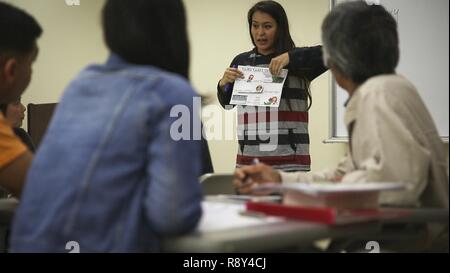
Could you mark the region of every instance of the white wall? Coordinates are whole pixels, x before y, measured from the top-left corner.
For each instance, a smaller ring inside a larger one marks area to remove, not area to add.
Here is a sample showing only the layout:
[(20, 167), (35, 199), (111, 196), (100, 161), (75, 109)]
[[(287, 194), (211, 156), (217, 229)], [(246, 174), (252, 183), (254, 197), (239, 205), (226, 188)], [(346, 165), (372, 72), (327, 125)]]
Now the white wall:
[[(107, 51), (102, 38), (100, 22), (100, 11), (105, 0), (81, 0), (81, 6), (66, 7), (64, 0), (9, 0), (5, 1), (23, 8), (35, 16), (44, 28), (44, 33), (39, 42), (40, 54), (34, 68), (33, 80), (23, 98), (23, 104), (57, 102), (69, 81), (86, 65), (93, 62), (103, 62), (107, 56)], [(201, 94), (213, 98), (213, 105), (217, 106), (216, 95), (216, 84), (234, 56), (241, 52), (250, 50), (252, 46), (249, 36), (246, 15), (249, 8), (258, 1), (250, 0), (185, 0), (191, 45), (191, 79), (194, 86)], [(344, 152), (345, 144), (325, 144), (321, 142), (329, 136), (329, 76), (328, 72), (315, 80), (312, 85), (313, 105), (310, 115), (311, 150), (313, 171), (334, 165)], [(286, 10), (290, 23), (292, 36), (298, 46), (316, 45), (320, 43), (320, 24), (329, 9), (329, 0), (279, 0)], [(232, 140), (214, 140), (209, 142), (213, 162), (216, 172), (233, 172), (237, 145), (237, 141), (234, 136)], [(234, 111), (227, 112), (234, 120)], [(211, 119), (207, 118), (203, 121), (211, 123)]]

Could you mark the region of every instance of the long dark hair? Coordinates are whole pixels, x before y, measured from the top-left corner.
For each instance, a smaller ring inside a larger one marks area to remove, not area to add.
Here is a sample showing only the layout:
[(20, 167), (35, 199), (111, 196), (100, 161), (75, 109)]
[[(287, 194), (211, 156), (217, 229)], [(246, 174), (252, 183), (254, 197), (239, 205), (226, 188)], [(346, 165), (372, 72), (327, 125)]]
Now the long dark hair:
[(165, 70), (176, 73), (188, 78), (189, 64), (189, 46), (186, 25), (186, 18), (184, 6), (181, 0), (107, 0), (103, 10), (102, 18), (103, 24), (104, 38), (109, 49), (130, 63), (156, 66)]
[[(258, 11), (269, 14), (277, 23), (277, 30), (275, 36), (274, 50), (276, 55), (279, 55), (289, 51), (295, 48), (295, 44), (290, 34), (288, 18), (284, 9), (278, 2), (269, 0), (265, 0), (259, 2), (252, 6), (248, 12), (247, 16), (250, 36), (253, 44), (256, 48), (256, 44), (251, 33), (252, 23), (252, 18), (254, 13)], [(306, 91), (308, 99), (308, 105), (307, 110), (309, 110), (312, 104), (312, 99), (309, 88), (309, 82), (307, 78), (303, 75), (298, 74), (298, 78), (299, 77), (308, 83), (306, 86)]]
[(282, 6), (278, 3), (274, 1), (260, 1), (253, 6), (248, 12), (247, 19), (248, 19), (249, 29), (250, 36), (253, 44), (256, 48), (256, 45), (252, 35), (251, 34), (252, 22), (252, 18), (253, 14), (257, 11), (263, 12), (268, 14), (276, 21), (277, 25), (277, 31), (275, 37), (275, 42), (274, 46), (275, 52), (278, 55), (293, 49), (295, 48), (295, 44), (290, 35), (288, 19), (285, 11)]

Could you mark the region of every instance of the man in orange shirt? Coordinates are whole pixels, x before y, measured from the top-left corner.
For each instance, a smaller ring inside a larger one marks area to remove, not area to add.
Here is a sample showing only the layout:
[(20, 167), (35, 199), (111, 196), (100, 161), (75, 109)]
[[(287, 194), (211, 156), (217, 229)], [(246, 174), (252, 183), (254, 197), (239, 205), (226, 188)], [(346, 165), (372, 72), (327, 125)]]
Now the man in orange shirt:
[[(0, 1), (0, 103), (8, 103), (17, 100), (27, 87), (31, 79), (32, 69), (32, 65), (38, 54), (38, 48), (36, 42), (42, 32), (41, 28), (34, 18), (22, 10)], [(12, 128), (6, 122), (2, 114), (0, 112), (0, 186), (8, 191), (16, 197), (20, 197), (21, 192), (28, 168), (31, 163), (32, 157), (31, 153), (14, 134)]]

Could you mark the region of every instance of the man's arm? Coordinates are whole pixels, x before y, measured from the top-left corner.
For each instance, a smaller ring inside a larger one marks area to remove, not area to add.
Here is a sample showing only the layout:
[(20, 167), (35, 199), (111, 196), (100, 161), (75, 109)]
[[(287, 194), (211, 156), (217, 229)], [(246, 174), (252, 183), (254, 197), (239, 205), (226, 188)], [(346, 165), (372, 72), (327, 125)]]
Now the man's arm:
[(326, 181), (335, 182), (340, 182), (342, 178), (348, 173), (354, 171), (354, 166), (350, 155), (346, 154), (343, 158), (341, 158), (336, 167), (323, 170), (311, 173), (307, 172), (284, 172), (280, 171), (280, 175), (283, 183), (294, 183), (298, 182), (303, 183), (322, 182)]
[(264, 164), (260, 164), (242, 167), (235, 170), (233, 182), (234, 187), (242, 194), (252, 194), (252, 189), (256, 184), (269, 183), (308, 183), (329, 181), (332, 182), (340, 182), (342, 178), (347, 172), (351, 172), (354, 168), (351, 158), (347, 155), (341, 160), (336, 168), (313, 173), (301, 172), (302, 171), (294, 172), (285, 172), (276, 170), (269, 166)]

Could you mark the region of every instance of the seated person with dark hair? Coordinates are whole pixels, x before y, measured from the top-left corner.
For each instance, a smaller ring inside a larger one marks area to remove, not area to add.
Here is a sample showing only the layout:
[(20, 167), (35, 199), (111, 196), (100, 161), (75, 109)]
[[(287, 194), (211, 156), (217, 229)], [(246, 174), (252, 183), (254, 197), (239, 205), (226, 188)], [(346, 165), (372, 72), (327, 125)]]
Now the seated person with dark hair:
[[(18, 100), (28, 85), (31, 79), (32, 65), (36, 58), (38, 53), (38, 49), (36, 41), (40, 36), (42, 32), (41, 28), (34, 18), (25, 12), (6, 3), (0, 2), (0, 104), (7, 104)], [(32, 154), (14, 133), (11, 127), (0, 112), (0, 187), (5, 189), (16, 197), (20, 196), (25, 178), (33, 157)]]
[(12, 102), (8, 104), (0, 104), (0, 110), (4, 116), (6, 120), (12, 127), (14, 132), (28, 148), (31, 152), (35, 153), (35, 147), (28, 133), (22, 128), (21, 128), (25, 113), (26, 109), (22, 103), (20, 98), (16, 101)]
[(65, 245), (74, 240), (79, 246), (80, 252), (159, 252), (162, 238), (192, 231), (200, 221), (202, 194), (199, 178), (202, 166), (201, 155), (201, 141), (172, 138), (171, 126), (178, 118), (171, 115), (171, 109), (177, 105), (184, 105), (193, 113), (193, 99), (198, 96), (188, 82), (189, 60), (189, 49), (184, 6), (180, 0), (135, 0), (131, 1), (107, 0), (103, 9), (102, 18), (104, 38), (110, 51), (110, 56), (104, 64), (90, 65), (82, 71), (65, 90), (30, 169), (20, 205), (15, 215), (10, 242), (12, 252), (66, 252)]

